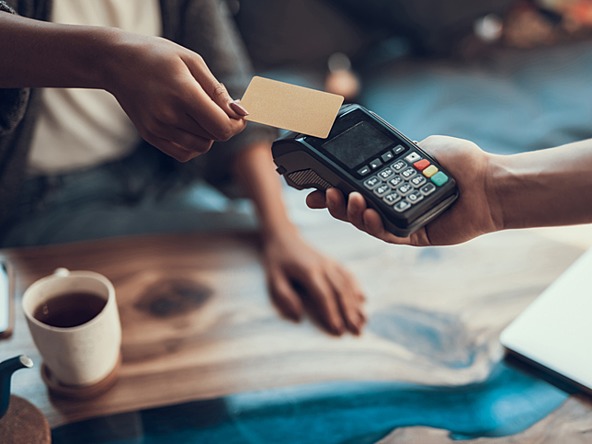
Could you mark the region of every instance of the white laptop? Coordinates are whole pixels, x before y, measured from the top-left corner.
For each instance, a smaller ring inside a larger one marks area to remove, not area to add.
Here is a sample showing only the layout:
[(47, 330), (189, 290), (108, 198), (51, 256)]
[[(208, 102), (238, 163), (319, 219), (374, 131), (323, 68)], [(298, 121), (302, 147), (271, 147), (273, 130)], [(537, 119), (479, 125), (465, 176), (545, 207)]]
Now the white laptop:
[(572, 382), (579, 388), (592, 394), (592, 249), (589, 249), (555, 281), (502, 332), (500, 338), (501, 343), (511, 354), (524, 359), (542, 370), (551, 370), (550, 374)]

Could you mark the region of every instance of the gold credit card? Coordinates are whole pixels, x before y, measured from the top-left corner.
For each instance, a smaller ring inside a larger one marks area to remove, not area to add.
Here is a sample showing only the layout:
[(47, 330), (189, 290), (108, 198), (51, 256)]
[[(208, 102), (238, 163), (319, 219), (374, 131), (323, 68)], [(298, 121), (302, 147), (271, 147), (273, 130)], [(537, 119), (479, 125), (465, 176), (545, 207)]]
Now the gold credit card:
[(261, 77), (255, 76), (251, 81), (240, 103), (250, 114), (244, 118), (247, 120), (320, 138), (324, 138), (328, 136), (344, 98), (341, 96)]

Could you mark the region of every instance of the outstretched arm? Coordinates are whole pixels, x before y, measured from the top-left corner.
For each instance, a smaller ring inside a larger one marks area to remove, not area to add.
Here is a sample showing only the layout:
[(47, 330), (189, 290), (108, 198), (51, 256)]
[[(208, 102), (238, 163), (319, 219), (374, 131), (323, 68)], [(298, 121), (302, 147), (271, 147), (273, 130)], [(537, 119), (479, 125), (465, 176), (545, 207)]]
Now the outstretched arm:
[(592, 223), (592, 138), (554, 148), (508, 156), (492, 156), (490, 175), (491, 188), (496, 208), (493, 209), (498, 216), (500, 229), (505, 229)]
[(359, 229), (387, 242), (420, 246), (457, 244), (486, 233), (506, 229), (588, 223), (592, 221), (592, 139), (549, 149), (513, 155), (494, 155), (485, 152), (473, 143), (465, 140), (441, 136), (432, 136), (420, 143), (421, 147), (434, 156), (456, 178), (461, 196), (452, 207), (425, 227), (405, 238), (397, 237), (386, 231), (377, 212), (367, 207), (364, 198), (358, 193), (350, 193), (346, 204), (344, 196), (336, 189), (329, 189), (327, 193), (313, 192), (306, 198), (310, 208), (327, 208), (334, 217), (351, 223)]
[(203, 59), (197, 54), (166, 39), (137, 35), (113, 28), (56, 24), (26, 18), (0, 11), (0, 40), (4, 44), (0, 56), (0, 88), (53, 87), (102, 88), (113, 94), (136, 127), (143, 138), (163, 151), (181, 161), (186, 161), (209, 150), (214, 140), (226, 140), (242, 130), (245, 124), (231, 104), (232, 100), (224, 88), (211, 73)]

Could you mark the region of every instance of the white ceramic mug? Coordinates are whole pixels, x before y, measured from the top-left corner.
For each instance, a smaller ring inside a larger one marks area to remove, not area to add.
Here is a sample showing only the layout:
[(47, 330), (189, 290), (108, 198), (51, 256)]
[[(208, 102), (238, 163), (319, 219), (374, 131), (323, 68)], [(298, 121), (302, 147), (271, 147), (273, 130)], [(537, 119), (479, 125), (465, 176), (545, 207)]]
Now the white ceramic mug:
[[(59, 383), (70, 386), (89, 386), (101, 381), (113, 372), (120, 360), (121, 328), (113, 285), (105, 276), (91, 271), (71, 271), (61, 268), (51, 275), (34, 282), (25, 292), (22, 301), (22, 305), (33, 340), (43, 359), (45, 365)], [(103, 298), (106, 302), (103, 308), (90, 321), (71, 327), (57, 327), (44, 323), (34, 317), (35, 310), (46, 301), (59, 295), (78, 292), (92, 293)]]

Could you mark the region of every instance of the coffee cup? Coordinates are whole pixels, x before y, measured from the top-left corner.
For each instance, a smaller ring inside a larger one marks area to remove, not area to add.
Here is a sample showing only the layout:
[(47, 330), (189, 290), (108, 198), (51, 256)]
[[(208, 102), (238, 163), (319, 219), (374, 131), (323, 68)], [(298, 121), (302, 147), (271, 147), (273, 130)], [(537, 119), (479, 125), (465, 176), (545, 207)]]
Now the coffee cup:
[(51, 275), (34, 282), (25, 292), (22, 301), (23, 310), (34, 342), (43, 360), (42, 376), (50, 389), (65, 395), (76, 393), (76, 389), (82, 389), (82, 393), (97, 394), (97, 390), (87, 390), (93, 387), (104, 389), (111, 386), (120, 363), (121, 329), (114, 288), (111, 282), (103, 275), (90, 271), (70, 271), (61, 267)]

